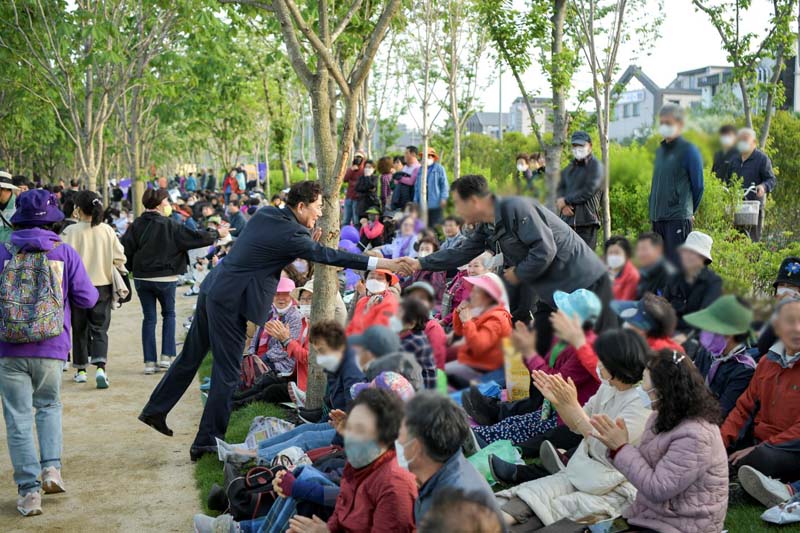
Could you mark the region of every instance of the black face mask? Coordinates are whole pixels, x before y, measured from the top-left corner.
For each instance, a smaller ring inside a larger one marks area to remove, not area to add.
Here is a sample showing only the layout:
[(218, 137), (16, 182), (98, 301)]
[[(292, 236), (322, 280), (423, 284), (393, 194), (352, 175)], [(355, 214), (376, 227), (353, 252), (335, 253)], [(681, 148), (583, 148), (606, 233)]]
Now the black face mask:
[(378, 216), (374, 214), (369, 214), (368, 217), (369, 222), (374, 222), (377, 220)]
[(355, 157), (352, 163), (355, 166), (360, 166), (362, 162), (362, 158), (360, 157)]

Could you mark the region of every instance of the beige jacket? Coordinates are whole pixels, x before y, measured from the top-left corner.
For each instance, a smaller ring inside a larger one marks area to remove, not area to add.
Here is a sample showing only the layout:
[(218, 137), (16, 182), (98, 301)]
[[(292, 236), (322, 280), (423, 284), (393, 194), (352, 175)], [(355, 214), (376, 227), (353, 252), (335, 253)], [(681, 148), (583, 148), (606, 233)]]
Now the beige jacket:
[(92, 284), (97, 287), (101, 286), (112, 285), (113, 281), (112, 268), (125, 265), (126, 259), (123, 247), (112, 228), (108, 224), (102, 223), (93, 228), (89, 222), (79, 222), (65, 228), (61, 236), (63, 241), (73, 247), (81, 257)]

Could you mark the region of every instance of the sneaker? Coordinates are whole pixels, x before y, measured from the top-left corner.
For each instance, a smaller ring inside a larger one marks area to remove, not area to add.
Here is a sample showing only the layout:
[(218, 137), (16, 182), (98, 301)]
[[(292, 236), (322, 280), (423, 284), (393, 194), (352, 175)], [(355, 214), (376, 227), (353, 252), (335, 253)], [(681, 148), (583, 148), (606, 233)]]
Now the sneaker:
[(289, 395), (291, 399), (295, 404), (298, 409), (305, 406), (306, 393), (299, 389), (299, 388), (295, 382), (289, 382)]
[(565, 469), (565, 464), (563, 460), (563, 457), (553, 445), (550, 441), (545, 441), (541, 444), (539, 452), (541, 463), (545, 470), (551, 474), (555, 474)]
[(156, 373), (156, 366), (154, 362), (147, 362), (145, 363), (144, 374), (147, 375), (151, 375), (155, 373)]
[(109, 386), (109, 381), (107, 376), (103, 368), (97, 368), (95, 377), (97, 389), (107, 389)]
[(158, 365), (160, 368), (167, 369), (169, 368), (174, 357), (166, 355), (161, 355)]
[(738, 471), (738, 475), (739, 481), (743, 489), (751, 496), (768, 508), (775, 506), (788, 500), (791, 496), (788, 486), (780, 481), (769, 477), (749, 466), (742, 466)]
[(75, 383), (86, 383), (87, 381), (87, 374), (85, 370), (80, 370), (78, 371), (77, 371), (73, 378), (73, 379)]
[(489, 469), (494, 480), (506, 486), (511, 486), (515, 485), (517, 468), (516, 464), (505, 461), (493, 454), (490, 454), (488, 458)]
[(216, 518), (201, 514), (194, 515), (193, 524), (195, 533), (237, 533), (241, 530), (238, 523), (234, 521), (233, 516), (229, 514), (224, 514), (217, 517)]
[(42, 514), (41, 499), (41, 494), (37, 491), (33, 491), (23, 496), (19, 496), (17, 502), (17, 510), (24, 516), (34, 516)]
[(185, 298), (186, 297), (194, 297), (199, 295), (199, 292), (197, 292), (192, 289), (184, 293)]
[(42, 488), (45, 494), (65, 493), (65, 486), (59, 470), (54, 466), (43, 468), (42, 475)]

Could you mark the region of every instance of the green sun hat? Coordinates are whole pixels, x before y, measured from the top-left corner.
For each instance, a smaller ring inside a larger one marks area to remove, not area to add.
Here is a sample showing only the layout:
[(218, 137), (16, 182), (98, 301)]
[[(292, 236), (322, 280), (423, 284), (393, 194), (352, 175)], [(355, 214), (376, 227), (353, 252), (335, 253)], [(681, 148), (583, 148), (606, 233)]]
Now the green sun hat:
[(365, 214), (373, 214), (380, 215), (380, 211), (378, 208), (373, 206), (374, 207), (371, 207), (365, 211)]
[(708, 307), (700, 311), (683, 316), (684, 321), (691, 326), (698, 329), (722, 335), (736, 335), (750, 332), (753, 319), (753, 311), (742, 305), (734, 295), (727, 295), (719, 298)]

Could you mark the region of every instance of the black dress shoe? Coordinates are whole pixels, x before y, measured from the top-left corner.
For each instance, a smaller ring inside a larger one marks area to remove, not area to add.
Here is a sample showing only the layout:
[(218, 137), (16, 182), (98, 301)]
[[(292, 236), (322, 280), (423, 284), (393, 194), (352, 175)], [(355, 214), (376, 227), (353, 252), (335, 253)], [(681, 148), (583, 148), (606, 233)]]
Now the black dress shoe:
[(166, 415), (149, 415), (142, 412), (138, 417), (139, 420), (161, 433), (172, 438), (174, 432), (166, 425)]
[(211, 454), (216, 455), (218, 454), (217, 446), (192, 446), (190, 449), (190, 458), (192, 462), (196, 462), (203, 456), (207, 454)]
[(313, 424), (322, 422), (323, 413), (323, 409), (311, 409), (299, 408), (297, 411), (298, 417), (305, 423)]
[(465, 410), (473, 419), (478, 424), (484, 426), (492, 425), (498, 422), (499, 414), (499, 400), (482, 395), (477, 387), (471, 385), (470, 388), (462, 394), (462, 404)]
[(501, 459), (494, 454), (490, 454), (488, 461), (490, 470), (492, 475), (495, 480), (504, 485), (509, 486), (516, 484), (516, 477), (517, 465), (512, 463), (507, 462)]

